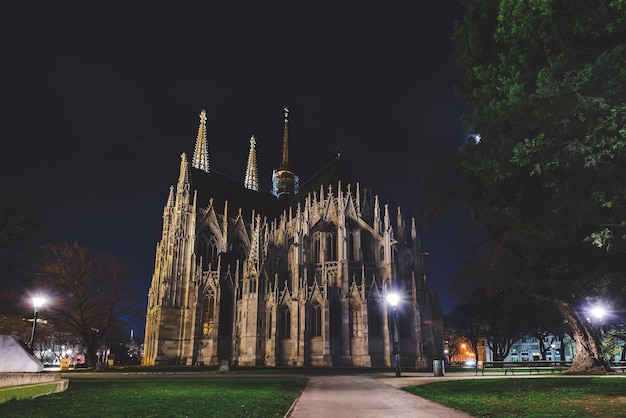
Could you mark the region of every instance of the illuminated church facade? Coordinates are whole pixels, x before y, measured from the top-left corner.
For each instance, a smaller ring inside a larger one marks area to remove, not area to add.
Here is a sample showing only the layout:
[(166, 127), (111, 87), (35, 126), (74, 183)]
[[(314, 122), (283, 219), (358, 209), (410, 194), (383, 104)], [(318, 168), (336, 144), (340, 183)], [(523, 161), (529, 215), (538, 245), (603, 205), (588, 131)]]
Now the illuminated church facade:
[(206, 113), (202, 110), (194, 154), (190, 161), (182, 153), (178, 181), (170, 190), (164, 210), (162, 237), (156, 248), (155, 266), (148, 297), (143, 365), (185, 364), (192, 365), (287, 366), (332, 366), (387, 367), (393, 365), (394, 349), (392, 310), (385, 297), (392, 291), (401, 293), (401, 301), (397, 308), (400, 361), (403, 367), (422, 368), (443, 355), (444, 342), (441, 311), (438, 299), (427, 287), (422, 249), (413, 218), (407, 226), (399, 207), (394, 215), (373, 193), (350, 179), (339, 155), (310, 180), (302, 185), (289, 164), (289, 111), (285, 108), (282, 159), (279, 168), (272, 173), (272, 193), (260, 190), (257, 171), (256, 140), (252, 136), (245, 179), (238, 181), (210, 169), (206, 130)]

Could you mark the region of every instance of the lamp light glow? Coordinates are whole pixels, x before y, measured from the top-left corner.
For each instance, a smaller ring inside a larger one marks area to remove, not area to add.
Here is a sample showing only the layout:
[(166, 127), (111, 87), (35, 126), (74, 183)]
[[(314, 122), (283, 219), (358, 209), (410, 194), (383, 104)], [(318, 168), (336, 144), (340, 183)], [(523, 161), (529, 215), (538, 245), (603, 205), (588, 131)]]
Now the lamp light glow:
[(43, 305), (45, 301), (45, 299), (41, 297), (33, 297), (32, 300), (33, 306), (35, 311), (39, 311), (39, 310)]
[(601, 320), (604, 316), (606, 312), (606, 311), (604, 307), (600, 305), (596, 305), (591, 309), (591, 313), (596, 319)]
[(399, 295), (396, 293), (391, 293), (387, 295), (387, 300), (391, 305), (393, 307), (397, 307), (400, 299)]

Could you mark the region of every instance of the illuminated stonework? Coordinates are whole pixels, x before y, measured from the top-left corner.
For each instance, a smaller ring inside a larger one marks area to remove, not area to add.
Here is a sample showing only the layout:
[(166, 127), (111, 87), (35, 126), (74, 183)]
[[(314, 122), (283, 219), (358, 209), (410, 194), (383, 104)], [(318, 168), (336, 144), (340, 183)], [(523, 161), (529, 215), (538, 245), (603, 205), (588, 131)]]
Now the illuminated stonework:
[(207, 140), (206, 119), (206, 112), (203, 108), (199, 116), (200, 120), (197, 137), (195, 149), (193, 157), (193, 167), (204, 171), (209, 173), (209, 166), (208, 145)]
[(256, 141), (254, 135), (250, 138), (250, 148), (245, 178), (244, 183), (244, 187), (252, 190), (259, 191), (259, 185), (257, 169), (256, 148)]
[[(413, 218), (407, 228), (399, 207), (394, 218), (386, 205), (381, 205), (377, 196), (357, 183), (349, 184), (340, 178), (324, 183), (313, 178), (289, 199), (278, 200), (267, 191), (251, 189), (218, 173), (195, 168), (182, 154), (178, 183), (170, 191), (164, 210), (162, 237), (156, 248), (155, 268), (149, 292), (143, 365), (194, 364), (217, 365), (222, 362), (251, 366), (391, 366), (390, 318), (384, 296), (391, 288), (403, 295), (398, 307), (400, 330), (400, 353), (403, 366), (424, 367), (443, 355), (443, 332), (438, 298), (429, 292), (425, 281), (423, 253)], [(338, 156), (324, 170), (341, 169), (342, 159)]]

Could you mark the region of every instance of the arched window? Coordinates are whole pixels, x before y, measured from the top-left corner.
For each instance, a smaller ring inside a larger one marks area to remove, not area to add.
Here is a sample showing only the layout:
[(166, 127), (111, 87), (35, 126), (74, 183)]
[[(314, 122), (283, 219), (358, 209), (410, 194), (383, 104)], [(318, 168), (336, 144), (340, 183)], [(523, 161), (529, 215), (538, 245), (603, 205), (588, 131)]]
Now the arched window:
[(384, 247), (382, 244), (379, 248), (379, 261), (381, 262), (385, 260)]
[(203, 320), (203, 335), (210, 335), (213, 330), (214, 321), (215, 303), (215, 298), (214, 294), (212, 290), (211, 290), (205, 294), (204, 300), (203, 313), (204, 311)]
[(203, 260), (203, 267), (207, 268), (210, 263), (214, 268), (217, 263), (217, 258), (219, 253), (218, 248), (218, 241), (215, 235), (208, 236), (203, 234), (199, 240), (198, 245), (198, 254), (202, 256)]
[(355, 256), (354, 251), (355, 251), (354, 246), (354, 235), (352, 231), (348, 231), (349, 236), (348, 243), (347, 256), (349, 261), (351, 261), (355, 260)]
[(249, 283), (249, 287), (248, 292), (251, 293), (256, 293), (256, 277), (254, 276), (250, 276)]
[(312, 262), (315, 263), (320, 263), (321, 261), (320, 255), (321, 253), (321, 232), (317, 231), (313, 234), (313, 238), (311, 244), (311, 250)]
[(313, 314), (312, 318), (313, 322), (313, 336), (322, 336), (322, 312), (321, 307), (318, 303), (314, 303), (316, 304), (313, 304)]
[(209, 242), (208, 253), (208, 259), (213, 266), (217, 263), (218, 253), (219, 255), (218, 246), (218, 241), (215, 235), (211, 235)]
[(373, 245), (372, 238), (370, 234), (363, 231), (360, 236), (361, 236), (361, 242), (362, 260), (365, 262), (372, 262), (373, 254)]
[(281, 308), (280, 315), (279, 327), (278, 330), (280, 338), (290, 338), (290, 326), (291, 324), (290, 311), (288, 307), (285, 306)]
[(332, 232), (327, 232), (325, 235), (326, 246), (326, 250), (325, 255), (326, 261), (336, 261), (338, 257), (337, 252), (337, 235), (334, 231)]
[(382, 313), (380, 304), (371, 301), (368, 305), (368, 333), (370, 337), (380, 337), (382, 334), (382, 323), (381, 319)]
[(362, 337), (362, 317), (361, 306), (358, 304), (351, 304), (351, 319), (352, 337)]

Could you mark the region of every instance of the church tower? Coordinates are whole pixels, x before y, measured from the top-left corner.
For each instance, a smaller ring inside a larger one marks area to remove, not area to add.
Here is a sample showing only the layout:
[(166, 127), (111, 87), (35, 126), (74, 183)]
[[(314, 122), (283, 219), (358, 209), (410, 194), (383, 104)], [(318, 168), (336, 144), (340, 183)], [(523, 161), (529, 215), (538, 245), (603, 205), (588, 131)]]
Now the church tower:
[(279, 169), (273, 171), (272, 182), (273, 180), (273, 188), (272, 192), (278, 199), (286, 199), (298, 193), (299, 185), (299, 178), (290, 170), (289, 161), (288, 138), (288, 122), (289, 110), (285, 106), (284, 111), (284, 128), (283, 139), (282, 160)]
[(181, 157), (179, 178), (176, 187), (171, 187), (163, 215), (163, 228), (161, 241), (157, 245), (154, 271), (148, 297), (148, 307), (144, 345), (144, 365), (166, 364), (172, 361), (185, 362), (192, 358), (195, 335), (195, 311), (187, 308), (196, 304), (196, 297), (190, 290), (198, 280), (194, 253), (196, 225), (196, 192), (191, 190), (187, 158), (184, 152)]

